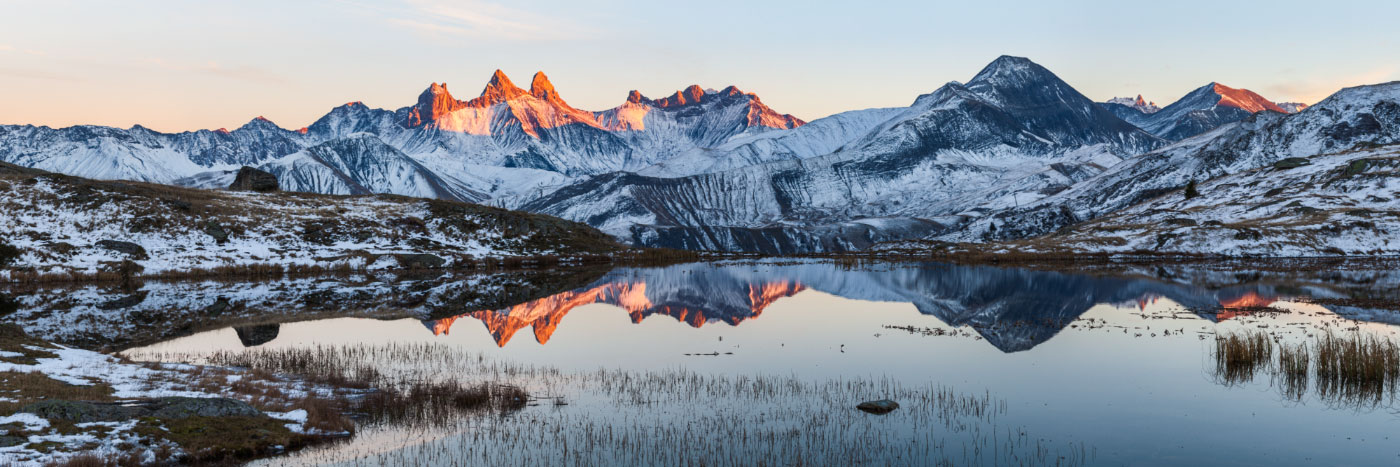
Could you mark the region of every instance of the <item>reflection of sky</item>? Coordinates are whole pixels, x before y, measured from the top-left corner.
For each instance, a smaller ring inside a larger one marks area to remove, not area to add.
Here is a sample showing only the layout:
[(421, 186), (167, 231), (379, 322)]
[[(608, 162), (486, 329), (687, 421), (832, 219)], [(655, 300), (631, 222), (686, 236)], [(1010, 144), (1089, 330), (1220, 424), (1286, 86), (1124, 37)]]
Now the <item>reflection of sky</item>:
[[(1286, 404), (1264, 383), (1227, 389), (1210, 381), (1209, 334), (1265, 326), (1297, 338), (1337, 319), (1320, 306), (1291, 303), (1280, 304), (1293, 313), (1249, 315), (1212, 324), (1163, 299), (1147, 303), (1145, 308), (1098, 305), (1087, 311), (1076, 324), (1027, 352), (1003, 353), (984, 341), (965, 336), (920, 336), (882, 326), (949, 327), (904, 303), (854, 301), (811, 290), (774, 302), (758, 317), (735, 327), (715, 322), (697, 329), (666, 316), (653, 316), (635, 325), (621, 308), (600, 304), (584, 305), (567, 314), (547, 346), (521, 338), (500, 349), (478, 320), (458, 320), (449, 335), (435, 336), (417, 320), (386, 321), (343, 319), (282, 325), (280, 335), (266, 347), (340, 343), (435, 342), (458, 346), (510, 361), (577, 370), (602, 368), (647, 369), (684, 368), (700, 372), (730, 374), (789, 374), (816, 379), (887, 375), (910, 383), (931, 382), (974, 393), (985, 390), (1008, 401), (1008, 423), (1023, 424), (1033, 433), (1055, 433), (1057, 441), (1084, 442), (1098, 449), (1098, 461), (1110, 464), (1147, 459), (1143, 464), (1257, 462), (1267, 460), (1292, 463), (1307, 458), (1341, 464), (1370, 464), (1395, 459), (1400, 443), (1385, 439), (1399, 420), (1382, 410), (1368, 413), (1326, 409), (1316, 401)], [(175, 340), (148, 350), (202, 350), (242, 348), (233, 330), (223, 330)], [(1363, 323), (1364, 328), (1379, 332), (1394, 332), (1389, 326)], [(733, 355), (685, 356), (716, 351)]]

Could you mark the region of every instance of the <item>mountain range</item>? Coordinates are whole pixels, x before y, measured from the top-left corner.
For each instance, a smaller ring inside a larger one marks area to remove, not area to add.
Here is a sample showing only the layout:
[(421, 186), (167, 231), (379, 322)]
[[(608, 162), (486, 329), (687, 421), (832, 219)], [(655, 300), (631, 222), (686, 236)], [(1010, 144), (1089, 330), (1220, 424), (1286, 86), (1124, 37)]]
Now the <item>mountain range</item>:
[(253, 166), (276, 175), (285, 190), (336, 194), (386, 193), (473, 202), (542, 213), (590, 224), (619, 239), (645, 246), (786, 253), (860, 250), (882, 242), (916, 239), (975, 241), (1016, 239), (1044, 234), (1152, 199), (1187, 184), (1267, 166), (1289, 157), (1308, 157), (1347, 149), (1356, 144), (1391, 144), (1397, 135), (1395, 84), (1348, 89), (1345, 104), (1334, 96), (1313, 107), (1272, 102), (1251, 91), (1210, 83), (1159, 109), (1141, 98), (1096, 103), (1043, 67), (1025, 58), (1002, 56), (964, 83), (950, 82), (902, 107), (850, 111), (808, 122), (770, 108), (755, 95), (731, 86), (718, 90), (692, 86), (657, 99), (633, 91), (615, 108), (592, 112), (569, 106), (542, 72), (524, 90), (497, 70), (477, 98), (458, 100), (444, 83), (433, 83), (410, 105), (394, 110), (372, 109), (356, 101), (337, 107), (304, 129), (288, 130), (260, 117), (239, 128), (166, 134), (144, 128), (0, 126), (0, 161), (91, 178), (136, 180), (208, 188), (228, 187), (240, 167)]

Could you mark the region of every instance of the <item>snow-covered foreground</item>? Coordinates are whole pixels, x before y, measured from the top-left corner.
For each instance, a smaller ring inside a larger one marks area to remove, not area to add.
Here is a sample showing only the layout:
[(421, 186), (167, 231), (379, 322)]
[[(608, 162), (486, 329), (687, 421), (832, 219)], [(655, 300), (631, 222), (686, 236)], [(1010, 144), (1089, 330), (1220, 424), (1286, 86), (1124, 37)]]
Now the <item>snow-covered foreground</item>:
[[(96, 456), (103, 459), (122, 459), (150, 464), (185, 458), (189, 454), (176, 442), (149, 434), (150, 419), (116, 417), (93, 421), (77, 421), (61, 417), (52, 419), (31, 412), (63, 413), (77, 419), (80, 408), (57, 410), (35, 402), (42, 400), (67, 404), (42, 391), (39, 384), (8, 383), (20, 379), (46, 378), (59, 387), (68, 385), (91, 396), (100, 395), (103, 403), (121, 407), (130, 407), (158, 400), (198, 404), (198, 401), (161, 398), (195, 398), (203, 400), (230, 398), (251, 401), (253, 397), (236, 389), (243, 380), (260, 377), (241, 370), (201, 367), (179, 364), (138, 364), (95, 352), (32, 341), (4, 353), (0, 366), (0, 385), (13, 388), (0, 397), (0, 403), (20, 405), (16, 412), (0, 419), (0, 464), (14, 466), (35, 466), (67, 461), (77, 456)], [(310, 397), (332, 397), (335, 390), (288, 379), (263, 379), (255, 384), (274, 389), (282, 405)], [(326, 435), (306, 426), (308, 413), (303, 409), (261, 412), (248, 406), (250, 412), (266, 416), (273, 425), (281, 424), (289, 433)], [(258, 405), (275, 405), (280, 402), (261, 400)]]
[(336, 196), (290, 193), (267, 194), (189, 189), (131, 182), (100, 182), (65, 176), (0, 170), (0, 210), (7, 222), (0, 241), (18, 247), (20, 255), (0, 277), (14, 279), (21, 273), (70, 275), (81, 277), (121, 270), (123, 261), (131, 260), (148, 275), (192, 270), (255, 266), (369, 269), (457, 266), (484, 258), (550, 255), (563, 256), (608, 253), (620, 247), (609, 238), (589, 226), (538, 215), (449, 201), (416, 199), (387, 195), (365, 196)]

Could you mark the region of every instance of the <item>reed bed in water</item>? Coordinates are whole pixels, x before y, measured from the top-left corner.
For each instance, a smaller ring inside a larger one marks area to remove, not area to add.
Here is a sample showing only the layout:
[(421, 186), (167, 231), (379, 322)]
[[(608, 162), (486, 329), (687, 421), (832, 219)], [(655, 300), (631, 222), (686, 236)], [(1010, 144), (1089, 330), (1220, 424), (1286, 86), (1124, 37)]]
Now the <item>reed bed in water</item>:
[[(218, 362), (350, 380), (370, 375), (381, 383), (401, 388), (447, 384), (519, 388), (533, 396), (524, 408), (494, 417), (455, 417), (452, 422), (403, 426), (387, 418), (369, 422), (347, 443), (303, 451), (275, 461), (290, 464), (348, 462), (369, 465), (848, 465), (1085, 465), (1096, 455), (1091, 447), (1038, 437), (1001, 420), (1009, 404), (988, 393), (964, 393), (936, 383), (907, 384), (890, 377), (811, 379), (788, 375), (736, 375), (703, 373), (680, 369), (637, 371), (612, 369), (572, 372), (502, 361), (446, 344), (403, 344), (323, 346), (277, 350), (248, 350), (200, 355), (160, 355), (165, 360)], [(902, 408), (886, 415), (870, 415), (854, 409), (860, 401), (884, 398), (896, 400)], [(372, 439), (398, 440), (376, 446)]]
[(1400, 344), (1393, 337), (1356, 331), (1339, 334), (1329, 330), (1308, 341), (1292, 343), (1275, 343), (1266, 331), (1252, 330), (1240, 333), (1217, 336), (1214, 349), (1215, 377), (1222, 384), (1232, 385), (1252, 381), (1257, 374), (1268, 373), (1274, 385), (1287, 400), (1301, 401), (1311, 386), (1318, 399), (1330, 405), (1360, 409), (1392, 405), (1400, 387)]
[(1273, 350), (1273, 340), (1267, 333), (1254, 331), (1217, 335), (1215, 341), (1214, 358), (1216, 365), (1216, 376), (1221, 383), (1229, 385), (1251, 382), (1258, 372), (1269, 365)]
[(1393, 400), (1400, 377), (1400, 346), (1393, 340), (1387, 337), (1354, 333), (1339, 336), (1329, 331), (1318, 338), (1315, 344), (1315, 378), (1318, 392), (1328, 400), (1351, 401), (1379, 404), (1389, 399)]

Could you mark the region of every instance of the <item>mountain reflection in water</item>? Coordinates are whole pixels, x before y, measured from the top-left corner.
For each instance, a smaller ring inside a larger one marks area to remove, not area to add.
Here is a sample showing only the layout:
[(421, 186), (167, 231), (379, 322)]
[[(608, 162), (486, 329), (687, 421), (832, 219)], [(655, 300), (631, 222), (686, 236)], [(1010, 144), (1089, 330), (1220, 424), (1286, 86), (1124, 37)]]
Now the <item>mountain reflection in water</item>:
[[(635, 324), (652, 315), (666, 315), (697, 328), (715, 321), (737, 326), (760, 315), (774, 301), (809, 289), (855, 300), (912, 303), (922, 314), (934, 316), (950, 326), (971, 328), (1003, 353), (1027, 350), (1048, 340), (1096, 304), (1143, 307), (1162, 298), (1170, 299), (1205, 319), (1218, 322), (1265, 309), (1276, 301), (1316, 295), (1331, 296), (1339, 292), (1323, 287), (1282, 287), (1257, 283), (1213, 288), (1140, 277), (1118, 277), (980, 266), (958, 266), (938, 264), (881, 265), (860, 269), (844, 269), (832, 263), (756, 263), (691, 264), (660, 268), (614, 270), (594, 284), (498, 310), (480, 310), (423, 322), (435, 334), (446, 334), (464, 318), (478, 319), (502, 348), (521, 329), (532, 326), (537, 343), (546, 344), (565, 315), (579, 306), (597, 303), (612, 305), (626, 310)], [(1376, 318), (1374, 311), (1357, 319)]]
[[(67, 345), (116, 350), (232, 326), (244, 346), (258, 346), (277, 338), (279, 323), (346, 317), (422, 320), (429, 333), (445, 335), (466, 320), (481, 321), (497, 346), (505, 347), (522, 328), (531, 327), (537, 343), (548, 343), (567, 314), (584, 305), (603, 304), (623, 309), (635, 324), (657, 314), (697, 328), (715, 324), (738, 326), (759, 316), (772, 303), (810, 290), (858, 301), (912, 304), (918, 312), (980, 336), (1002, 352), (1024, 351), (1047, 341), (1097, 304), (1140, 309), (1163, 298), (1181, 305), (1193, 315), (1214, 323), (1256, 313), (1281, 300), (1375, 297), (1400, 289), (1400, 273), (1389, 269), (1354, 269), (1309, 273), (1307, 268), (1274, 268), (1267, 273), (1217, 265), (1144, 266), (1094, 274), (1016, 268), (925, 263), (880, 263), (851, 267), (827, 261), (781, 261), (776, 260), (681, 264), (666, 267), (455, 274), (404, 277), (373, 275), (291, 278), (249, 284), (214, 282), (148, 282), (139, 290), (118, 290), (99, 285), (7, 291), (19, 305), (5, 317), (33, 334)], [(1328, 304), (1330, 312), (1359, 321), (1400, 322), (1395, 311)], [(1396, 303), (1393, 296), (1376, 303)]]

